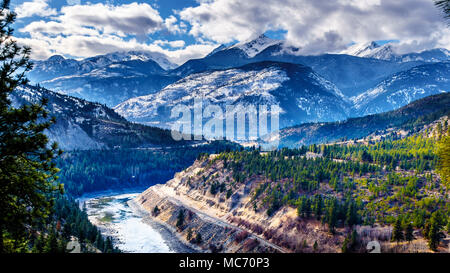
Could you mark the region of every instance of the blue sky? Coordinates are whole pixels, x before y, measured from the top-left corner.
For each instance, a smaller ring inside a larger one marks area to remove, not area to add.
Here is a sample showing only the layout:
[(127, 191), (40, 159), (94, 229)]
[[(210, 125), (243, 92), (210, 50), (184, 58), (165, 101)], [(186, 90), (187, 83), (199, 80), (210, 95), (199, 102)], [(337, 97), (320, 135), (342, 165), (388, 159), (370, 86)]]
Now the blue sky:
[(15, 35), (21, 44), (31, 45), (34, 59), (45, 59), (55, 54), (76, 58), (82, 58), (115, 51), (146, 50), (163, 53), (173, 62), (180, 64), (189, 59), (202, 57), (221, 44), (229, 44), (249, 40), (263, 33), (272, 38), (286, 40), (288, 44), (301, 48), (299, 54), (315, 54), (339, 52), (354, 43), (363, 43), (375, 40), (383, 43), (394, 41), (397, 50), (401, 53), (440, 47), (450, 48), (450, 32), (439, 10), (435, 8), (431, 0), (404, 0), (400, 1), (382, 0), (260, 0), (256, 1), (228, 0), (152, 0), (144, 1), (122, 0), (96, 1), (74, 0), (13, 0), (10, 7), (19, 15), (15, 27)]
[[(174, 11), (193, 6), (199, 2), (192, 0), (165, 1), (157, 0), (144, 1), (122, 0), (99, 1), (97, 0), (88, 1), (80, 0), (41, 0), (36, 2), (40, 2), (48, 4), (48, 10), (60, 11), (64, 7), (78, 4), (85, 5), (90, 5), (101, 4), (113, 6), (117, 6), (128, 5), (134, 3), (145, 3), (156, 9), (162, 18), (167, 18), (175, 13)], [(194, 37), (185, 33), (172, 33), (168, 31), (158, 31), (144, 37), (136, 37), (142, 43), (151, 43), (158, 40), (171, 41), (178, 41), (183, 40), (187, 44), (195, 44), (196, 40)], [(20, 17), (15, 24), (16, 33), (15, 37), (26, 38), (31, 38), (32, 33), (19, 30), (35, 21), (41, 21), (50, 22), (52, 16), (56, 16), (52, 12), (48, 12), (52, 15), (40, 14), (34, 14), (28, 17)], [(20, 15), (21, 4), (34, 1), (27, 0), (19, 0), (17, 1), (12, 1), (12, 9), (15, 9)], [(169, 44), (161, 44), (160, 46), (165, 49), (173, 49)], [(123, 37), (124, 40), (135, 38), (135, 35), (127, 35), (127, 37)], [(76, 54), (62, 54), (71, 57), (77, 57)]]

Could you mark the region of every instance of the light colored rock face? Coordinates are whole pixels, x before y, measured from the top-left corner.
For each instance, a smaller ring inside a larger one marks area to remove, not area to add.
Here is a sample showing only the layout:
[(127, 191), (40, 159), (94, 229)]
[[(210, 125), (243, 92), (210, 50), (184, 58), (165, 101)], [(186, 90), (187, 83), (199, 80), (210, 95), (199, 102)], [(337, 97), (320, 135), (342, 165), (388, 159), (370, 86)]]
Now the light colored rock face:
[(78, 124), (67, 121), (67, 124), (61, 124), (59, 123), (55, 125), (49, 130), (45, 131), (50, 143), (54, 142), (58, 143), (60, 148), (64, 150), (78, 150), (101, 149), (106, 148), (105, 144), (95, 140), (86, 133)]
[[(34, 87), (26, 86), (19, 86), (9, 97), (12, 102), (13, 107), (19, 107), (24, 104), (39, 103), (42, 98), (47, 98), (49, 101), (46, 108), (50, 115), (56, 117), (56, 123), (51, 126), (45, 133), (48, 137), (50, 143), (57, 142), (60, 148), (66, 151), (71, 150), (77, 150), (100, 149), (107, 148), (107, 145), (95, 137), (94, 133), (89, 133), (88, 128), (97, 126), (98, 131), (108, 126), (103, 126), (109, 121), (115, 121), (119, 122), (124, 119), (110, 109), (100, 104), (94, 103), (45, 90)], [(103, 125), (98, 121), (104, 121)]]
[[(316, 240), (321, 247), (320, 252), (338, 252), (344, 237), (339, 235), (332, 237), (328, 234), (326, 227), (316, 220), (300, 221), (297, 218), (296, 208), (285, 206), (269, 217), (264, 209), (254, 209), (253, 193), (257, 187), (265, 179), (258, 177), (251, 177), (244, 183), (237, 183), (233, 180), (232, 172), (225, 168), (223, 160), (215, 160), (213, 155), (207, 160), (203, 159), (197, 161), (187, 169), (177, 174), (165, 184), (156, 185), (151, 187), (137, 197), (134, 201), (144, 209), (152, 213), (155, 207), (159, 208), (159, 214), (153, 214), (152, 218), (170, 226), (185, 240), (190, 228), (194, 238), (199, 231), (204, 241), (197, 246), (207, 251), (212, 244), (222, 252), (313, 252), (312, 246)], [(182, 229), (177, 229), (177, 220), (180, 210), (184, 211), (184, 221)], [(211, 193), (212, 184), (218, 185), (216, 195)], [(300, 249), (305, 241), (308, 246)], [(220, 189), (220, 184), (224, 184), (224, 190)]]
[[(255, 236), (249, 235), (240, 242), (236, 243), (236, 237), (245, 233), (242, 229), (231, 224), (224, 218), (230, 211), (228, 207), (232, 199), (222, 202), (218, 202), (224, 197), (214, 197), (210, 194), (207, 194), (206, 189), (196, 188), (191, 188), (187, 183), (186, 177), (193, 176), (202, 170), (200, 162), (196, 162), (193, 166), (182, 172), (175, 175), (174, 179), (170, 180), (166, 184), (156, 185), (151, 187), (136, 198), (134, 201), (147, 211), (153, 212), (155, 207), (159, 207), (159, 214), (152, 213), (152, 218), (157, 221), (167, 226), (184, 241), (189, 242), (188, 237), (189, 230), (191, 229), (192, 239), (196, 239), (197, 233), (201, 233), (202, 243), (191, 242), (199, 251), (213, 252), (215, 251), (222, 252), (276, 252), (276, 247)], [(183, 211), (184, 221), (182, 228), (177, 227), (178, 218), (180, 211)]]

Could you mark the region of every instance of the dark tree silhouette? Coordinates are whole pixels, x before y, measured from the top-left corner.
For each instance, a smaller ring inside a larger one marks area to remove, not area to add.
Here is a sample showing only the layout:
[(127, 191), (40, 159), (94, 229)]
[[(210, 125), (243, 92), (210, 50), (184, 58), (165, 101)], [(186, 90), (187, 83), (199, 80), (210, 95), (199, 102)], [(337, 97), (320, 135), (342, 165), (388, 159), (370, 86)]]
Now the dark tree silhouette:
[(448, 19), (450, 19), (450, 0), (435, 0), (435, 5), (441, 9), (445, 14), (445, 18)]
[(11, 26), (15, 20), (16, 16), (9, 8), (10, 0), (3, 0), (0, 7), (0, 185), (0, 253), (9, 252), (27, 251), (28, 233), (31, 226), (49, 215), (53, 206), (54, 193), (62, 191), (62, 186), (56, 183), (56, 174), (58, 170), (53, 161), (56, 154), (60, 153), (55, 142), (49, 149), (48, 140), (44, 133), (55, 120), (48, 120), (47, 113), (44, 109), (46, 103), (45, 99), (39, 104), (25, 105), (14, 109), (8, 96), (18, 87), (27, 83), (25, 73), (33, 67), (29, 57), (31, 48), (19, 46), (12, 37), (13, 31)]

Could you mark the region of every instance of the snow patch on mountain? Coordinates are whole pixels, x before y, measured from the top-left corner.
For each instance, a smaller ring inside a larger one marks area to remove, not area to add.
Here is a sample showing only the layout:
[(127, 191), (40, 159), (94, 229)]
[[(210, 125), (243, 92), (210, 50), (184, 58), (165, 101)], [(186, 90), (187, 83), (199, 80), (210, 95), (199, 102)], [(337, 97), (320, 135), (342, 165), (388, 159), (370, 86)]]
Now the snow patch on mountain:
[[(78, 149), (82, 150), (93, 149), (100, 149), (105, 148), (105, 144), (96, 140), (85, 131), (82, 127), (89, 123), (94, 119), (108, 119), (111, 117), (104, 111), (100, 110), (101, 105), (97, 105), (71, 97), (39, 90), (35, 88), (19, 86), (9, 97), (12, 103), (12, 106), (17, 108), (26, 103), (39, 103), (43, 97), (49, 98), (49, 103), (46, 108), (50, 113), (51, 116), (55, 116), (57, 122), (52, 125), (50, 129), (45, 131), (50, 143), (57, 142), (62, 150), (71, 150)], [(82, 111), (87, 108), (94, 110), (88, 113)], [(77, 116), (77, 113), (85, 116)]]
[(95, 140), (86, 133), (78, 124), (82, 124), (85, 120), (80, 120), (73, 122), (69, 120), (65, 126), (58, 124), (53, 125), (51, 129), (46, 131), (45, 134), (48, 136), (50, 143), (54, 142), (58, 143), (60, 148), (64, 150), (83, 150), (98, 149), (102, 149), (106, 148), (106, 145)]
[(383, 45), (381, 45), (376, 42), (372, 41), (373, 42), (359, 44), (355, 44), (339, 53), (349, 55), (366, 58), (370, 58), (382, 60), (391, 61), (400, 63), (411, 62), (439, 62), (446, 61), (450, 60), (450, 51), (446, 49), (442, 48), (438, 48), (434, 49), (424, 50), (420, 52), (415, 52), (403, 54), (399, 54), (395, 44), (391, 43), (387, 43)]
[(238, 69), (232, 69), (228, 70), (194, 74), (168, 86), (159, 92), (155, 94), (133, 98), (116, 106), (114, 110), (127, 118), (136, 119), (150, 118), (151, 120), (158, 119), (158, 108), (162, 106), (167, 107), (171, 107), (180, 104), (191, 106), (194, 98), (202, 98), (207, 102), (222, 105), (231, 104), (236, 101), (247, 96), (258, 96), (264, 99), (268, 104), (276, 102), (270, 91), (274, 90), (280, 87), (283, 82), (289, 79), (284, 71), (273, 68), (268, 68), (260, 71), (245, 71)]
[(204, 57), (208, 57), (213, 55), (218, 52), (228, 48), (226, 45), (222, 44), (221, 45), (212, 50), (209, 54)]
[(142, 147), (155, 146), (166, 144), (174, 144), (169, 132), (156, 128), (133, 124), (129, 122), (119, 115), (113, 110), (101, 104), (92, 102), (50, 91), (44, 88), (27, 85), (18, 87), (9, 96), (13, 107), (17, 108), (23, 105), (39, 103), (44, 98), (48, 98), (48, 104), (44, 106), (51, 117), (55, 117), (56, 121), (45, 133), (49, 138), (51, 142), (56, 141), (60, 146), (64, 150), (108, 149), (118, 147)]
[(314, 72), (308, 67), (300, 65), (278, 62), (259, 62), (250, 64), (237, 68), (196, 73), (186, 77), (154, 94), (130, 99), (116, 106), (115, 111), (130, 120), (163, 128), (169, 128), (179, 117), (171, 118), (171, 110), (178, 105), (186, 106), (192, 111), (195, 98), (203, 98), (203, 107), (212, 104), (221, 108), (224, 114), (228, 105), (241, 105), (248, 109), (253, 106), (257, 109), (261, 105), (271, 106), (276, 105), (280, 108), (280, 126), (285, 127), (305, 122), (339, 120), (346, 118), (348, 114), (349, 105), (337, 87)]
[(344, 96), (344, 95), (340, 89), (336, 87), (333, 83), (325, 79), (314, 72), (311, 72), (309, 76), (317, 82), (316, 86), (322, 86), (324, 87), (332, 93), (341, 98), (344, 100), (348, 100), (348, 98)]
[(442, 93), (450, 91), (450, 62), (438, 63), (421, 65), (408, 70), (397, 73), (389, 77), (373, 88), (361, 94), (350, 99), (353, 103), (357, 115), (368, 115), (393, 110), (408, 104), (415, 100), (431, 95)]
[(146, 62), (147, 61), (154, 61), (165, 70), (169, 70), (173, 69), (177, 67), (177, 65), (169, 61), (167, 57), (163, 53), (146, 51), (118, 51), (120, 52), (115, 52), (103, 55), (88, 58), (83, 60), (82, 62), (87, 62), (94, 63), (96, 66), (101, 67), (117, 62), (121, 62), (134, 60), (138, 60)]
[(248, 58), (252, 58), (267, 48), (274, 45), (283, 43), (281, 42), (283, 41), (269, 38), (263, 34), (258, 37), (249, 41), (239, 43), (228, 48), (237, 48), (241, 50), (245, 53)]
[(390, 60), (397, 55), (394, 48), (393, 48), (392, 44), (388, 43), (383, 45), (380, 45), (373, 41), (371, 42), (359, 44), (355, 44), (351, 46), (347, 49), (340, 53), (343, 54), (355, 56), (359, 57), (372, 58), (383, 60)]

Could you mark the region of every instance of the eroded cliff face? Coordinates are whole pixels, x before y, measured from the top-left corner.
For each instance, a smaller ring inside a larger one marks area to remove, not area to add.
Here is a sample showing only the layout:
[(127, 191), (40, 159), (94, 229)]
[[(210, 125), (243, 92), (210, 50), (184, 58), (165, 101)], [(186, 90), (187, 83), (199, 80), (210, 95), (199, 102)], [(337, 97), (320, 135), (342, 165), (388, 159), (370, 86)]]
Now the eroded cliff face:
[(345, 231), (339, 231), (334, 235), (329, 234), (328, 229), (318, 221), (312, 220), (305, 221), (298, 219), (296, 209), (285, 205), (270, 217), (262, 207), (261, 198), (257, 199), (253, 198), (255, 191), (265, 178), (257, 176), (253, 176), (243, 182), (235, 182), (231, 169), (224, 167), (224, 160), (215, 160), (215, 154), (195, 162), (192, 166), (177, 174), (165, 184), (156, 185), (151, 187), (137, 197), (134, 202), (150, 213), (152, 219), (168, 226), (183, 240), (188, 241), (202, 251), (225, 252), (339, 252), (345, 236)]

